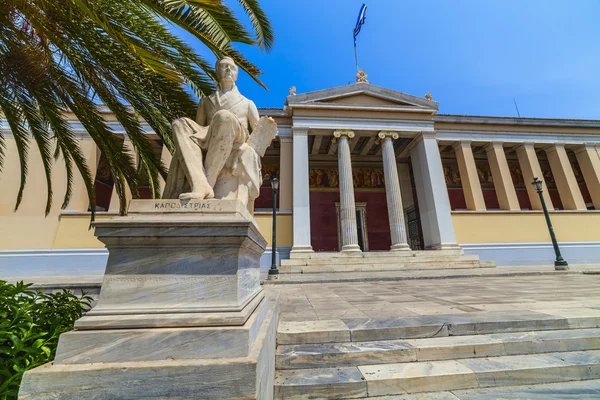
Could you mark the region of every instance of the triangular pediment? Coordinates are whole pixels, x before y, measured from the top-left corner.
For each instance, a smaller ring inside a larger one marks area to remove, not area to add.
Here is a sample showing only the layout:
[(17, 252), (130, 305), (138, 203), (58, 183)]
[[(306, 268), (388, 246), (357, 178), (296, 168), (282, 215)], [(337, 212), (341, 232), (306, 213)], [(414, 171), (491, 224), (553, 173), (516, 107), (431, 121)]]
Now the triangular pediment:
[(354, 94), (342, 97), (334, 98), (323, 101), (324, 100), (318, 101), (321, 103), (346, 104), (352, 105), (383, 106), (411, 106), (411, 104), (404, 102), (400, 102), (378, 97), (363, 93)]
[(417, 111), (429, 111), (434, 112), (438, 110), (438, 103), (434, 101), (377, 86), (367, 83), (358, 83), (335, 88), (316, 91), (295, 95), (288, 96), (286, 100), (289, 107), (300, 106), (306, 107), (312, 105), (316, 107), (328, 106), (337, 107), (345, 107), (360, 106), (371, 109), (382, 108), (394, 108), (406, 110), (413, 109)]

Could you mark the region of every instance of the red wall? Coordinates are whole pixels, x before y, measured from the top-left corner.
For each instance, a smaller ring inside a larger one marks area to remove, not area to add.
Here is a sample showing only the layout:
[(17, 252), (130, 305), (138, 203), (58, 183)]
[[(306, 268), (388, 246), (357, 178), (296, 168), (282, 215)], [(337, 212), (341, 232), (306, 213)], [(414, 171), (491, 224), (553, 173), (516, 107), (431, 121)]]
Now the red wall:
[[(339, 201), (339, 192), (324, 192), (310, 191), (310, 198), (311, 230), (311, 243), (314, 251), (338, 251), (337, 224), (337, 216), (335, 207), (335, 203)], [(355, 202), (367, 202), (366, 216), (369, 247), (370, 250), (389, 250), (391, 243), (386, 198), (385, 192), (363, 192), (355, 191)]]
[(482, 191), (486, 207), (488, 210), (493, 209), (500, 209), (499, 203), (498, 200), (495, 189), (491, 188), (482, 188)]
[(531, 210), (532, 209), (531, 204), (528, 193), (526, 189), (516, 189), (516, 192), (519, 203), (521, 209), (527, 209)]
[(467, 208), (463, 190), (462, 188), (448, 188), (448, 193), (450, 204), (452, 210), (463, 209)]

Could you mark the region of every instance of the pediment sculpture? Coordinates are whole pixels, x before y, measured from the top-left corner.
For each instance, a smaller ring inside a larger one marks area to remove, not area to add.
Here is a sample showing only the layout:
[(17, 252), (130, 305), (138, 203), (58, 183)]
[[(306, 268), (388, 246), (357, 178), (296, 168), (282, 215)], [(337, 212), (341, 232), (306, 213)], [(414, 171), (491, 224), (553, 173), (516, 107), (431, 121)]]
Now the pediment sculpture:
[(256, 105), (240, 93), (235, 83), (238, 76), (238, 68), (230, 57), (226, 57), (217, 61), (216, 66), (218, 89), (209, 96), (201, 99), (195, 121), (188, 118), (180, 118), (172, 122), (174, 143), (176, 148), (170, 167), (162, 198), (187, 200), (196, 199), (217, 199), (240, 200), (252, 213), (254, 200), (259, 196), (262, 182), (261, 171), (261, 159), (277, 133), (276, 121), (269, 117), (259, 117)]

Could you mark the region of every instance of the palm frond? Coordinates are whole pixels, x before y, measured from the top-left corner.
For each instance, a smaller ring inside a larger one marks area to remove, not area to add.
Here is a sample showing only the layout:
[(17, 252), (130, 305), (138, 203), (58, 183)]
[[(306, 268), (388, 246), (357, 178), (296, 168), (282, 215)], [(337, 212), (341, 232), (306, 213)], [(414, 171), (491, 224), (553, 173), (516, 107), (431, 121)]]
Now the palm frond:
[(259, 3), (258, 0), (238, 0), (240, 4), (244, 9), (248, 15), (253, 26), (257, 39), (256, 41), (260, 49), (270, 51), (274, 44), (274, 34), (273, 29), (269, 20)]
[[(221, 0), (81, 0), (58, 2), (54, 0), (0, 0), (0, 109), (12, 133), (19, 157), (21, 178), (15, 209), (21, 204), (28, 173), (28, 156), (32, 137), (38, 147), (44, 168), (48, 191), (45, 211), (49, 213), (52, 203), (52, 156), (64, 159), (67, 184), (62, 206), (66, 207), (71, 199), (75, 172), (83, 178), (93, 218), (96, 206), (93, 177), (79, 144), (79, 139), (65, 118), (67, 109), (75, 115), (108, 162), (122, 214), (125, 210), (128, 187), (134, 198), (139, 197), (138, 187), (141, 181), (147, 179), (153, 196), (158, 196), (160, 176), (166, 177), (166, 169), (153, 149), (140, 118), (144, 119), (170, 151), (174, 150), (170, 122), (178, 117), (195, 115), (196, 97), (204, 97), (214, 90), (215, 72), (210, 63), (202, 57), (187, 43), (174, 33), (180, 29), (191, 34), (217, 57), (231, 56), (238, 65), (258, 82), (259, 69), (234, 48), (235, 43), (254, 45), (267, 50), (273, 46), (273, 33), (270, 23), (256, 0), (239, 0), (251, 21), (256, 39), (245, 29), (236, 16)], [(106, 104), (121, 125), (139, 157), (137, 169), (132, 156), (125, 148), (123, 135), (112, 130), (99, 111), (98, 102)], [(6, 139), (0, 135), (0, 171), (5, 157)]]

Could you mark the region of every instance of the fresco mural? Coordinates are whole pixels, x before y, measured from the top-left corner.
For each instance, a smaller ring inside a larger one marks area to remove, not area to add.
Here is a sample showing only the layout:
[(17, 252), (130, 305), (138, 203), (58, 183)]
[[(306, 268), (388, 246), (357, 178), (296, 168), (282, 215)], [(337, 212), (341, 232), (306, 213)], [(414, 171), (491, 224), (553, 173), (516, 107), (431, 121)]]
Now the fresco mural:
[(279, 179), (279, 163), (270, 161), (263, 161), (261, 170), (263, 179), (261, 187), (266, 187), (271, 188), (271, 180), (274, 176)]
[(461, 184), (461, 180), (458, 165), (455, 164), (443, 163), (443, 170), (447, 187), (452, 188), (458, 188), (462, 187)]
[[(355, 188), (378, 188), (385, 189), (385, 184), (384, 173), (383, 169), (373, 168), (353, 168), (353, 180)], [(309, 175), (309, 185), (311, 189), (322, 188), (339, 188), (339, 176), (337, 168), (310, 168)]]

